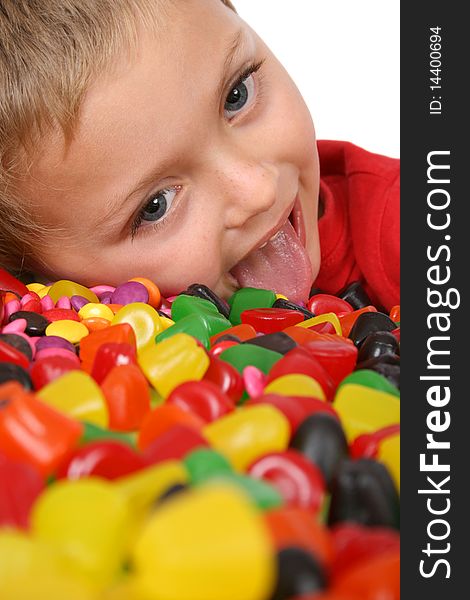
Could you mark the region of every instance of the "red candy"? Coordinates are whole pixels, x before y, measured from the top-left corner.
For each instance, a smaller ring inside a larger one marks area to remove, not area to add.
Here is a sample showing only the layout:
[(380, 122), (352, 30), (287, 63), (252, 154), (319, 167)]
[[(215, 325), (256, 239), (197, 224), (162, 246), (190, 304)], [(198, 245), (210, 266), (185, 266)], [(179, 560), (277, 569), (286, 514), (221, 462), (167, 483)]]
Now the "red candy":
[(358, 436), (352, 443), (350, 446), (350, 453), (352, 458), (376, 458), (380, 444), (383, 440), (389, 437), (400, 433), (400, 424), (395, 424), (383, 428), (375, 432)]
[(310, 298), (307, 304), (307, 308), (316, 315), (319, 315), (332, 312), (336, 314), (353, 312), (353, 307), (347, 302), (335, 296), (327, 294), (316, 294)]
[(210, 381), (199, 381), (201, 382), (188, 381), (176, 387), (171, 393), (166, 401), (166, 405), (174, 405), (199, 416), (207, 423), (214, 421), (234, 410), (235, 406), (233, 401), (214, 383)]
[(354, 370), (356, 364), (358, 351), (352, 342), (346, 342), (338, 336), (330, 336), (327, 338), (318, 338), (305, 344), (304, 349), (320, 363), (331, 378), (335, 387), (348, 375)]
[(15, 348), (8, 344), (0, 340), (0, 361), (5, 362), (12, 363), (20, 366), (27, 370), (29, 366), (29, 362), (25, 355), (21, 352)]
[(82, 363), (82, 368), (89, 373), (91, 372), (95, 356), (102, 344), (110, 342), (123, 343), (129, 344), (135, 348), (136, 346), (136, 340), (133, 328), (127, 323), (121, 323), (106, 328), (94, 331), (80, 341), (80, 356)]
[(132, 364), (136, 364), (136, 351), (135, 347), (127, 343), (108, 342), (101, 345), (97, 351), (94, 360), (91, 374), (97, 383), (101, 384), (113, 367)]
[(209, 445), (203, 436), (199, 432), (192, 428), (184, 425), (175, 425), (160, 435), (146, 447), (143, 453), (143, 457), (147, 464), (155, 464), (170, 459), (181, 460), (190, 452), (200, 447), (208, 447)]
[(68, 320), (81, 321), (78, 315), (73, 309), (59, 308), (53, 308), (43, 312), (43, 316), (51, 322), (62, 320)]
[(14, 277), (7, 271), (0, 267), (0, 290), (8, 291), (13, 292), (17, 295), (21, 297), (29, 292), (28, 288), (24, 284)]
[(198, 416), (174, 405), (163, 405), (157, 407), (147, 415), (143, 422), (139, 432), (138, 445), (141, 450), (146, 448), (163, 433), (176, 425), (184, 425), (199, 432), (203, 429), (205, 422)]
[(281, 331), (287, 327), (292, 326), (304, 321), (304, 317), (303, 313), (289, 309), (275, 308), (260, 308), (256, 309), (249, 309), (242, 312), (240, 316), (242, 323), (250, 325), (258, 332), (267, 334)]
[(202, 380), (214, 382), (235, 404), (241, 397), (244, 390), (244, 386), (242, 377), (234, 367), (228, 363), (221, 360), (214, 356), (211, 356), (210, 363), (208, 368)]
[[(65, 374), (71, 371), (80, 369), (80, 366), (76, 359), (72, 354), (70, 358), (60, 355), (44, 356), (45, 349), (39, 353), (41, 357), (33, 363), (30, 373), (33, 384), (35, 390), (39, 390), (46, 385)], [(54, 350), (58, 349), (50, 349)]]

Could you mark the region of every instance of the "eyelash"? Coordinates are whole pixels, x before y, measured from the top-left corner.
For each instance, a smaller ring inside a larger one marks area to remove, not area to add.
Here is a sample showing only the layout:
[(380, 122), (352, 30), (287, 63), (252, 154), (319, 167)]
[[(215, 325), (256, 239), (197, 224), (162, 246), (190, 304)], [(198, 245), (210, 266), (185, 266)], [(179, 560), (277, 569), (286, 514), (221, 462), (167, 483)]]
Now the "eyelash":
[[(251, 75), (259, 71), (256, 100), (257, 104), (263, 96), (263, 72), (259, 70), (264, 63), (266, 59), (255, 62), (253, 62), (240, 73), (234, 82), (230, 85), (229, 92), (243, 83)], [(169, 192), (173, 190), (179, 190), (182, 186), (169, 186), (159, 190), (147, 199), (136, 216), (131, 225), (131, 240), (133, 241), (137, 235), (141, 233), (142, 229), (141, 227), (143, 220), (142, 216), (145, 208), (151, 199), (163, 193)], [(152, 229), (152, 231), (157, 231), (166, 224), (169, 218), (163, 218), (145, 229)]]

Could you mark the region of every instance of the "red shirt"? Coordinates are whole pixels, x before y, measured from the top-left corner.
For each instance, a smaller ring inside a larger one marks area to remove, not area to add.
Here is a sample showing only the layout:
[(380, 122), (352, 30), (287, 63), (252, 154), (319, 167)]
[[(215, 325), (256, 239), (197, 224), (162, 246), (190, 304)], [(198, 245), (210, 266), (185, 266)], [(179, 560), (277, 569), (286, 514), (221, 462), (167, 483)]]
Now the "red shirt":
[(382, 304), (387, 310), (400, 302), (399, 245), (400, 238), (399, 175), (399, 160), (368, 152), (348, 142), (318, 140), (320, 160), (320, 197), (324, 206), (324, 212), (319, 221), (319, 229), (321, 252), (321, 268), (314, 285), (329, 293), (336, 293), (343, 287), (354, 280), (362, 280), (365, 288), (374, 303)]

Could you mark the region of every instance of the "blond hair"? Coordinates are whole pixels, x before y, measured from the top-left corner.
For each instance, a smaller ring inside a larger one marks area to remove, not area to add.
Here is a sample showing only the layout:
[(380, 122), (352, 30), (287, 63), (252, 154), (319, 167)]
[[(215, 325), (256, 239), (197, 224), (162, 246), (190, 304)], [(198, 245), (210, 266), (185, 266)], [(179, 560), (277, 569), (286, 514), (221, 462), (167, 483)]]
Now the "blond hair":
[[(27, 170), (27, 160), (45, 133), (59, 127), (67, 141), (72, 134), (85, 93), (92, 81), (109, 67), (121, 51), (136, 49), (138, 25), (158, 28), (168, 14), (164, 11), (173, 0), (0, 0), (0, 266), (18, 273), (24, 268), (34, 268), (35, 262), (34, 250), (51, 230), (36, 220), (14, 187), (20, 172)], [(230, 0), (220, 1), (236, 12)]]

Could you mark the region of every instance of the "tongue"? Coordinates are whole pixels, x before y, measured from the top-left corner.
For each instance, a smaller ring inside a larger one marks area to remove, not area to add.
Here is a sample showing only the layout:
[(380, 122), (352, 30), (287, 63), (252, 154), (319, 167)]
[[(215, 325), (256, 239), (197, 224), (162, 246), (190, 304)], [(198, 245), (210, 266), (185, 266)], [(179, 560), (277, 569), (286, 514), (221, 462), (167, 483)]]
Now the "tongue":
[(296, 302), (308, 300), (309, 293), (313, 280), (311, 264), (305, 249), (301, 243), (291, 223), (287, 221), (274, 240), (269, 241), (266, 246), (253, 252), (232, 269), (231, 273), (238, 281), (240, 287), (251, 287), (269, 289), (287, 296), (289, 300)]

